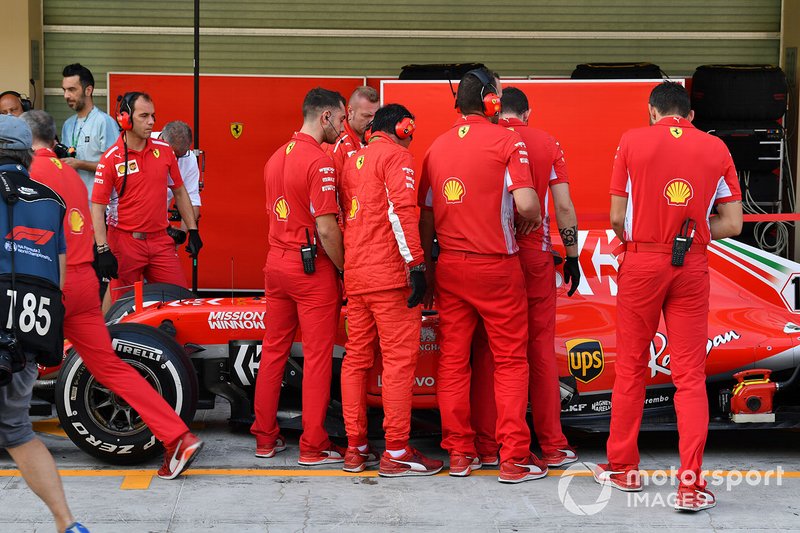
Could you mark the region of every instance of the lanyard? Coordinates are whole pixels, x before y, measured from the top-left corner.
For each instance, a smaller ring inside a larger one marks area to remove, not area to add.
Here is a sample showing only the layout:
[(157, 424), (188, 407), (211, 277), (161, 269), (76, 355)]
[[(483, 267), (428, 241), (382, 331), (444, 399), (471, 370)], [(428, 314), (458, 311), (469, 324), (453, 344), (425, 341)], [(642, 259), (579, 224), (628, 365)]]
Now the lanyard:
[(92, 108), (92, 109), (87, 115), (81, 124), (76, 136), (75, 131), (77, 127), (77, 123), (78, 119), (76, 117), (76, 124), (73, 128), (72, 142), (71, 145), (72, 147), (77, 148), (77, 143), (81, 136), (81, 134), (86, 123), (96, 108)]

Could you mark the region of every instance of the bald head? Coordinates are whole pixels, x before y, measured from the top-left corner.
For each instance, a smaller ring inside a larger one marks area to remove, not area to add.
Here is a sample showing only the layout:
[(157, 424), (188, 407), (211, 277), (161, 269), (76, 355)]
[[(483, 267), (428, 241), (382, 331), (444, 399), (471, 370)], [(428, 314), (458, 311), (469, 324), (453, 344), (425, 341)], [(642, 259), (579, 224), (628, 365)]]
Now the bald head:
[(0, 114), (11, 115), (18, 117), (24, 112), (21, 99), (15, 92), (5, 92), (0, 97)]

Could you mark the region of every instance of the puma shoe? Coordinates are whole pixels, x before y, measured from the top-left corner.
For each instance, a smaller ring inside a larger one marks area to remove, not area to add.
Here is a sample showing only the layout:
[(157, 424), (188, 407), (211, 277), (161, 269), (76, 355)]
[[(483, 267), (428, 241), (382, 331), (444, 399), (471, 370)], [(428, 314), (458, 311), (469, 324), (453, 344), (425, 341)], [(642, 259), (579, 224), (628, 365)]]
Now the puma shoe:
[(377, 465), (381, 461), (377, 454), (369, 445), (366, 450), (362, 451), (355, 447), (349, 446), (345, 452), (343, 470), (347, 472), (357, 473), (362, 472), (365, 468)]
[(343, 463), (345, 455), (345, 448), (333, 444), (331, 444), (329, 449), (316, 452), (301, 452), (299, 457), (298, 464), (302, 466), (315, 466), (329, 464)]
[(255, 456), (259, 458), (269, 458), (274, 457), (277, 453), (285, 450), (286, 446), (285, 439), (279, 435), (273, 444), (259, 444), (257, 441)]
[(525, 461), (519, 462), (511, 460), (504, 461), (500, 465), (500, 473), (497, 480), (503, 483), (519, 483), (542, 478), (548, 475), (548, 468), (546, 464), (532, 454)]
[(171, 446), (165, 446), (166, 449), (163, 466), (158, 470), (157, 476), (161, 478), (170, 480), (175, 478), (188, 468), (195, 459), (205, 443), (192, 433), (187, 432), (177, 440), (175, 444)]
[(582, 463), (591, 471), (595, 481), (600, 485), (609, 486), (625, 492), (638, 492), (642, 490), (642, 484), (640, 475), (638, 469), (624, 470), (615, 471), (610, 468), (610, 464), (596, 464), (586, 462)]
[(681, 486), (677, 493), (674, 508), (677, 510), (695, 512), (707, 509), (713, 508), (716, 504), (715, 496), (708, 489), (698, 489)]
[(456, 477), (466, 477), (470, 475), (472, 471), (481, 469), (482, 464), (480, 458), (477, 456), (468, 455), (456, 453), (452, 453), (450, 456), (450, 464), (449, 475)]
[(550, 467), (558, 467), (567, 465), (576, 462), (578, 459), (577, 453), (570, 447), (564, 447), (566, 448), (559, 449), (554, 452), (545, 454), (542, 455), (542, 460)]
[(403, 455), (396, 458), (391, 456), (388, 452), (384, 452), (381, 457), (379, 471), (380, 477), (430, 476), (436, 474), (442, 470), (444, 464), (443, 461), (431, 459), (426, 457), (414, 448), (407, 446)]

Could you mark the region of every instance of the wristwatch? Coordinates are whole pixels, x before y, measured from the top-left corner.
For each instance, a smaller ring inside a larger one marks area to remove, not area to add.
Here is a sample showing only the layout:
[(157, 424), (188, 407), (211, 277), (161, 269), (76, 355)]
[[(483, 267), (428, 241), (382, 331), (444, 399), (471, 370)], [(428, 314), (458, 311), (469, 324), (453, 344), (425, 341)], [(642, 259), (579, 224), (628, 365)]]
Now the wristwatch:
[(426, 270), (426, 266), (424, 262), (419, 264), (412, 267), (409, 267), (409, 272), (425, 272)]

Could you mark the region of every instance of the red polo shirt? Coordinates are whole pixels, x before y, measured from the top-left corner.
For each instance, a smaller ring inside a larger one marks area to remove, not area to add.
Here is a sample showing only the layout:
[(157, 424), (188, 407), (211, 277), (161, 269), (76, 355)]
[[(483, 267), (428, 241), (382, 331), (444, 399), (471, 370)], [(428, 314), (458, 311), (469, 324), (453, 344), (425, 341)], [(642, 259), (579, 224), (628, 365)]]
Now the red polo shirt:
[(59, 160), (51, 149), (42, 148), (35, 151), (30, 173), (33, 179), (50, 187), (63, 199), (66, 205), (66, 211), (64, 221), (64, 229), (67, 251), (66, 257), (68, 266), (72, 266), (92, 262), (94, 239), (92, 223), (86, 191), (86, 187), (78, 173), (73, 169)]
[[(297, 131), (292, 137), (291, 141), (280, 147), (271, 157), (265, 166), (264, 173), (266, 192), (266, 205), (269, 222), (269, 243), (271, 247), (299, 251), (301, 245), (307, 242), (306, 229), (313, 243), (315, 238), (315, 219), (319, 216), (338, 213), (337, 202), (336, 174), (331, 159), (313, 137)], [(318, 254), (324, 254), (323, 246), (318, 246)]]
[(514, 234), (514, 211), (512, 191), (518, 188), (533, 187), (531, 172), (524, 142), (518, 133), (496, 126), (483, 117), (472, 115), (458, 119), (453, 127), (434, 141), (424, 158), (418, 199), (420, 207), (433, 210), (438, 239), (442, 250), (490, 254), (514, 254), (519, 250)]
[(520, 134), (526, 144), (529, 160), (533, 174), (534, 187), (537, 192), (542, 212), (542, 225), (536, 230), (526, 235), (517, 235), (517, 241), (520, 248), (547, 251), (552, 251), (552, 244), (550, 236), (549, 188), (559, 183), (568, 183), (567, 169), (563, 151), (557, 140), (546, 131), (528, 126), (517, 118), (500, 119), (501, 125)]
[(341, 177), (346, 161), (360, 149), (363, 147), (360, 137), (353, 131), (347, 120), (344, 124), (344, 131), (333, 145), (328, 145), (327, 153), (332, 159), (338, 176)]
[(174, 189), (183, 184), (178, 164), (173, 151), (168, 143), (155, 139), (147, 139), (144, 149), (140, 151), (128, 149), (128, 164), (127, 181), (121, 198), (112, 201), (122, 189), (125, 172), (125, 150), (121, 136), (114, 145), (103, 155), (98, 163), (92, 195), (92, 202), (105, 205), (112, 203), (112, 210), (108, 218), (108, 224), (124, 231), (153, 232), (166, 229), (168, 222), (165, 207), (167, 199), (167, 187)]
[(693, 219), (697, 224), (694, 243), (706, 244), (710, 241), (709, 215), (713, 205), (742, 199), (734, 162), (725, 144), (718, 138), (698, 130), (687, 120), (676, 117), (665, 117), (653, 126), (630, 130), (622, 136), (614, 162), (610, 191), (612, 195), (628, 197), (628, 205), (625, 218), (624, 233), (626, 241), (649, 243), (671, 243), (687, 217)]

